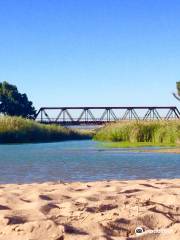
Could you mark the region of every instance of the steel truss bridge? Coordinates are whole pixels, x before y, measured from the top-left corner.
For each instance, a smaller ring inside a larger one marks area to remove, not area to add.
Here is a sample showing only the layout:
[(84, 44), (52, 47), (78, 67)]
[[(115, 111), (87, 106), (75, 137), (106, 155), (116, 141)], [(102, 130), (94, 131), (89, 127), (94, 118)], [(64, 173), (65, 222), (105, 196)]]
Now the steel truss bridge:
[(138, 120), (136, 121), (143, 120), (167, 120), (180, 119), (180, 112), (177, 107), (173, 106), (168, 106), (164, 107), (156, 106), (147, 107), (143, 106), (144, 107), (41, 107), (38, 112), (36, 116), (36, 121), (47, 124), (58, 124), (67, 126), (74, 125), (99, 125), (104, 124), (109, 122), (113, 122), (127, 120)]

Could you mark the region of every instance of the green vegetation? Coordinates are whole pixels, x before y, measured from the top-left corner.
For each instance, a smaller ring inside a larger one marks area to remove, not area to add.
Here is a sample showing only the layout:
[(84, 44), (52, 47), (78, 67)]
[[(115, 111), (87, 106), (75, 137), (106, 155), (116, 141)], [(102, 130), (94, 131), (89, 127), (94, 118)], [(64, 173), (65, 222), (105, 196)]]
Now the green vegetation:
[(180, 96), (180, 81), (176, 83), (177, 88), (178, 96)]
[(176, 83), (177, 93), (178, 94), (174, 93), (173, 94), (173, 95), (176, 99), (180, 101), (180, 81)]
[(21, 116), (27, 118), (34, 118), (36, 114), (36, 111), (34, 107), (32, 102), (28, 100), (28, 98), (26, 94), (23, 94), (19, 93), (17, 87), (6, 82), (2, 82), (1, 84), (0, 82), (0, 112), (4, 114), (4, 115), (17, 116)]
[(88, 131), (74, 130), (68, 129), (60, 126), (54, 125), (47, 125), (38, 123), (32, 120), (28, 120), (21, 117), (0, 117), (0, 143), (18, 143), (39, 142), (64, 141), (65, 140), (75, 140), (88, 139), (92, 138), (93, 132)]
[(140, 121), (140, 122), (133, 121), (131, 122), (126, 122), (122, 123), (122, 122), (107, 125), (99, 130), (94, 137), (95, 140), (104, 141), (106, 146), (115, 147), (129, 147), (152, 146), (176, 146), (180, 145), (180, 121), (162, 121), (144, 122)]

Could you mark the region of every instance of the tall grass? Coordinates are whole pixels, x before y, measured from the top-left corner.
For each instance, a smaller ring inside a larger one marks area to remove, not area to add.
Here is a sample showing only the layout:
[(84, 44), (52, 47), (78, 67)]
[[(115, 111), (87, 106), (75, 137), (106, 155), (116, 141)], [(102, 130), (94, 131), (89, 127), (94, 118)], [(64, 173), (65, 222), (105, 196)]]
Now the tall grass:
[(139, 143), (147, 143), (147, 145), (180, 145), (180, 121), (156, 121), (150, 122), (146, 121), (142, 122), (142, 121), (138, 122), (134, 121), (132, 122), (126, 122), (122, 123), (122, 122), (107, 125), (99, 130), (96, 134), (94, 138), (96, 140), (104, 141), (115, 142), (125, 143), (126, 146), (130, 146), (135, 144), (139, 145)]
[(0, 143), (17, 143), (38, 142), (60, 141), (69, 140), (74, 140), (87, 139), (92, 137), (92, 134), (88, 132), (79, 131), (70, 129), (55, 125), (49, 125), (41, 124), (31, 120), (24, 119), (20, 117), (0, 117)]

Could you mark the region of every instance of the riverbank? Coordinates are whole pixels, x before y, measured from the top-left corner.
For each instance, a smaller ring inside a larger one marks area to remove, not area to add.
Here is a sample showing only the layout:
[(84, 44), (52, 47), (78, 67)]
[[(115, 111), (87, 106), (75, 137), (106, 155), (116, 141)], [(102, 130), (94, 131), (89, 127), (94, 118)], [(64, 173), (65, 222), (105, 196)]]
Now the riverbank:
[(141, 122), (133, 121), (129, 121), (125, 122), (120, 122), (109, 124), (98, 130), (93, 139), (100, 141), (105, 142), (105, 146), (110, 147), (124, 148), (125, 147), (141, 147), (154, 146), (165, 147), (163, 146), (171, 147), (180, 146), (180, 121), (139, 121)]
[(51, 125), (41, 124), (31, 120), (26, 119), (19, 117), (0, 117), (0, 143), (24, 143), (45, 142), (63, 141), (70, 140), (76, 140), (91, 139), (94, 132), (90, 131), (69, 129), (61, 126), (55, 125)]
[[(66, 183), (62, 182), (60, 183), (50, 182), (39, 184), (16, 184), (0, 185), (0, 240), (25, 240), (29, 239), (48, 240), (106, 240), (104, 239), (119, 240), (136, 240), (152, 239), (161, 240), (180, 240), (180, 210), (179, 206), (180, 198), (180, 179), (168, 180), (170, 179), (163, 179), (161, 180), (144, 180), (122, 181), (111, 181), (89, 182), (84, 183), (80, 182)], [(142, 227), (144, 231), (143, 235), (134, 234), (137, 227)]]
[(155, 152), (160, 153), (169, 153), (176, 154), (180, 154), (180, 147), (178, 148), (164, 148), (152, 150), (144, 150), (147, 152), (154, 152), (157, 153)]

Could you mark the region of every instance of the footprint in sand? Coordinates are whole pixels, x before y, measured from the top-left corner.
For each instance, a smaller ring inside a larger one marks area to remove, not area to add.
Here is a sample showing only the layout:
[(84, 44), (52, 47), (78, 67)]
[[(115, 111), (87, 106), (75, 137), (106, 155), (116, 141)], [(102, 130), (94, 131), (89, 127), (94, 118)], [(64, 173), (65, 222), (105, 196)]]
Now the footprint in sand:
[(53, 199), (47, 195), (39, 195), (39, 198), (43, 200), (50, 201), (54, 200)]
[(139, 192), (143, 190), (139, 189), (128, 189), (130, 190), (125, 190), (125, 191), (118, 193), (121, 194), (129, 194)]
[(10, 207), (4, 205), (0, 205), (0, 210), (10, 210), (12, 208), (8, 208)]
[(152, 188), (159, 189), (159, 188), (150, 184), (139, 184), (139, 185)]
[(83, 235), (87, 235), (89, 234), (85, 231), (79, 228), (77, 228), (73, 226), (70, 224), (65, 224), (63, 225), (66, 233), (71, 234)]
[(43, 206), (40, 208), (40, 210), (41, 212), (46, 215), (46, 214), (50, 214), (48, 213), (53, 209), (59, 209), (61, 208), (56, 205), (51, 203), (48, 204)]
[(87, 212), (94, 213), (102, 212), (109, 211), (113, 209), (118, 208), (118, 205), (114, 204), (102, 204), (98, 206), (87, 207), (86, 210)]
[(4, 218), (8, 220), (7, 225), (22, 224), (26, 223), (27, 221), (26, 217), (22, 216), (7, 216)]

